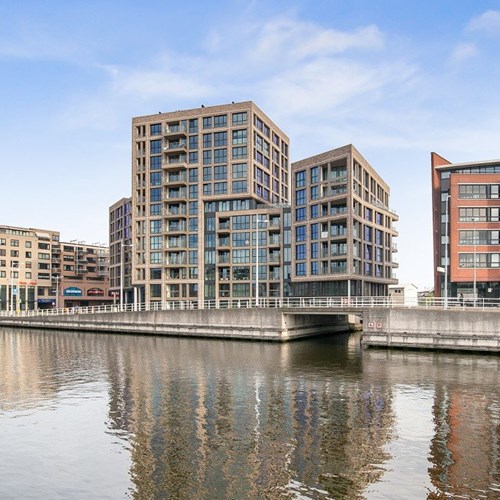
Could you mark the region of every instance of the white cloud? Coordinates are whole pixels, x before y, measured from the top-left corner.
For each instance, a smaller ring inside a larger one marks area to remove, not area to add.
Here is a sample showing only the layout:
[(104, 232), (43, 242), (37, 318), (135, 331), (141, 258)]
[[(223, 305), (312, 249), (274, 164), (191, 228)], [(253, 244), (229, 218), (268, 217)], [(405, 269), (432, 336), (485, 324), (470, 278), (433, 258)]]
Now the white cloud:
[(373, 100), (377, 98), (377, 92), (388, 85), (402, 82), (411, 77), (415, 69), (409, 65), (395, 63), (389, 64), (371, 64), (345, 59), (323, 58), (292, 67), (261, 83), (267, 100), (281, 115), (301, 115), (320, 116), (349, 101), (353, 102), (360, 96), (371, 92)]
[(474, 43), (459, 43), (454, 49), (452, 53), (449, 58), (448, 62), (452, 64), (460, 64), (466, 61), (479, 55), (479, 51)]
[(474, 18), (468, 23), (466, 29), (470, 31), (481, 31), (496, 34), (500, 34), (500, 11), (489, 10), (485, 12), (481, 15)]
[(352, 49), (360, 49), (372, 51), (384, 49), (384, 37), (377, 27), (373, 25), (359, 28), (351, 32), (345, 32), (323, 27), (313, 23), (304, 22), (285, 17), (271, 20), (258, 27), (255, 31), (256, 44), (251, 48), (250, 59), (261, 63), (282, 61), (295, 62), (310, 58), (329, 56), (342, 53)]

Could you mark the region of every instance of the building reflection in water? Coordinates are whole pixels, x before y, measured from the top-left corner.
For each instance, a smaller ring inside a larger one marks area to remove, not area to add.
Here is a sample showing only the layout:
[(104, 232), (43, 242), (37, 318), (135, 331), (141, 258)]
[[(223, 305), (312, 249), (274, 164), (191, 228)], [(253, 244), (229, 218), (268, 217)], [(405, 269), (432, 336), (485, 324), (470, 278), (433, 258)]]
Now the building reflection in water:
[(390, 437), (392, 428), (391, 395), (382, 384), (363, 380), (361, 356), (344, 341), (324, 341), (326, 350), (308, 342), (291, 345), (283, 345), (175, 339), (150, 339), (138, 338), (110, 346), (116, 366), (111, 366), (110, 425), (117, 432), (126, 431), (129, 435), (133, 466), (131, 473), (137, 497), (219, 498), (264, 497), (273, 498), (298, 494), (341, 497), (361, 495), (367, 484), (377, 480), (384, 474), (381, 465), (388, 458), (383, 448)]
[[(0, 416), (52, 406), (63, 391), (74, 398), (89, 397), (85, 390), (107, 391), (108, 420), (104, 429), (130, 456), (130, 482), (128, 495), (137, 498), (360, 498), (401, 495), (402, 488), (411, 484), (414, 491), (432, 498), (460, 496), (494, 498), (500, 490), (500, 458), (499, 359), (492, 356), (369, 350), (361, 351), (355, 336), (323, 338), (283, 345), (186, 339), (23, 331), (0, 331)], [(408, 449), (399, 449), (396, 443), (409, 443)], [(414, 432), (401, 437), (403, 430), (413, 428)]]

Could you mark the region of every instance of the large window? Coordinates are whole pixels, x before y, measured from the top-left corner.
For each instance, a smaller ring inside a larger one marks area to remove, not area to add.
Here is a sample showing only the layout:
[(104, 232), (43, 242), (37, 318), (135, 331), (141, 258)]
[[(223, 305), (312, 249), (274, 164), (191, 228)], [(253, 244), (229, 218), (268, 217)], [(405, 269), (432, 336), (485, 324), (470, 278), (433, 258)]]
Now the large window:
[(296, 222), (304, 221), (306, 218), (306, 207), (296, 208)]
[(162, 223), (161, 219), (152, 219), (154, 220), (150, 220), (150, 233), (154, 234), (155, 233), (161, 233), (162, 227)]
[(162, 209), (162, 205), (159, 203), (153, 203), (155, 204), (150, 204), (150, 215), (154, 216), (159, 215), (161, 215)]
[(296, 229), (296, 238), (295, 238), (297, 242), (305, 241), (306, 237), (306, 226), (304, 225), (300, 226), (297, 226)]
[(306, 185), (306, 171), (300, 171), (295, 173), (295, 186), (296, 188), (303, 187)]
[(161, 124), (151, 124), (150, 127), (150, 135), (161, 135)]
[(224, 132), (220, 132), (214, 133), (214, 146), (217, 147), (226, 146), (227, 144), (227, 133), (225, 130)]
[(227, 151), (226, 147), (221, 149), (215, 149), (214, 152), (214, 163), (226, 163), (227, 161)]
[(150, 201), (153, 202), (161, 201), (161, 188), (150, 188)]
[(214, 167), (214, 180), (223, 180), (227, 179), (227, 165), (219, 165)]
[(305, 276), (306, 274), (306, 264), (305, 262), (301, 262), (296, 264), (296, 275), (299, 276)]
[(161, 172), (156, 172), (156, 171), (150, 173), (150, 185), (153, 186), (157, 186), (161, 185), (162, 176)]
[(210, 150), (204, 150), (203, 153), (203, 163), (204, 165), (211, 164), (212, 162), (212, 151)]
[(151, 236), (150, 239), (150, 249), (153, 250), (157, 250), (162, 248), (162, 236)]
[(232, 155), (233, 159), (242, 159), (247, 157), (247, 148), (246, 146), (242, 146), (240, 147), (233, 147), (232, 150)]
[(162, 157), (160, 156), (151, 156), (150, 159), (150, 169), (153, 170), (158, 170), (162, 168)]
[(162, 151), (162, 141), (160, 140), (151, 140), (150, 143), (150, 154), (160, 154)]
[(235, 125), (241, 125), (246, 124), (248, 119), (247, 116), (247, 112), (242, 112), (238, 113), (233, 113), (232, 118), (232, 124)]
[(246, 128), (241, 130), (236, 130), (232, 132), (232, 144), (235, 145), (242, 144), (246, 144), (247, 142), (247, 132)]
[(226, 127), (227, 125), (227, 115), (219, 115), (214, 117), (214, 127)]
[(306, 202), (306, 190), (304, 189), (300, 189), (296, 191), (296, 204), (299, 205), (304, 205)]
[(235, 193), (243, 193), (247, 192), (247, 181), (245, 180), (243, 181), (233, 181), (232, 184), (232, 192)]
[(305, 260), (306, 258), (306, 245), (304, 244), (300, 244), (296, 245), (296, 259), (299, 260)]

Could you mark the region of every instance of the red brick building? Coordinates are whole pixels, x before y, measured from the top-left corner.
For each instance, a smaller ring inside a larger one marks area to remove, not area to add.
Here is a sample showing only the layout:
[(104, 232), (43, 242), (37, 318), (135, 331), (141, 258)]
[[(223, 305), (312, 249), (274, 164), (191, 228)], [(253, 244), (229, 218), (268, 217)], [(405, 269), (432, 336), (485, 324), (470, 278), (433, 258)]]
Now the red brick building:
[(500, 298), (500, 160), (483, 161), (453, 164), (436, 153), (431, 153), (432, 183), (434, 267), (434, 282), (435, 296), (457, 297), (462, 293), (464, 297), (493, 298)]

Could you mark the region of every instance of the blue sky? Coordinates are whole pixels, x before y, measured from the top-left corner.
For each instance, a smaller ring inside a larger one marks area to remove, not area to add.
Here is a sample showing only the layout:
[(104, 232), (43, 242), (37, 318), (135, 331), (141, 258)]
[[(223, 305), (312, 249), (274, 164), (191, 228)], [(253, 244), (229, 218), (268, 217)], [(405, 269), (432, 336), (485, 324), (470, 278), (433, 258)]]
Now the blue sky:
[(500, 158), (500, 1), (415, 0), (284, 0), (158, 1), (150, 4), (123, 0), (0, 1), (0, 135), (2, 143), (0, 206), (0, 223), (59, 230), (64, 240), (78, 239), (90, 242), (108, 242), (108, 206), (130, 193), (131, 117), (232, 101), (253, 100), (290, 136), (293, 161), (352, 142), (391, 187), (391, 206), (400, 216), (397, 260), (401, 263), (397, 275), (401, 282), (413, 282), (421, 288), (432, 285), (430, 154), (433, 150), (453, 162)]

